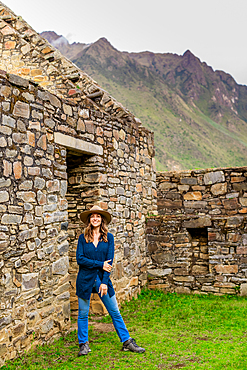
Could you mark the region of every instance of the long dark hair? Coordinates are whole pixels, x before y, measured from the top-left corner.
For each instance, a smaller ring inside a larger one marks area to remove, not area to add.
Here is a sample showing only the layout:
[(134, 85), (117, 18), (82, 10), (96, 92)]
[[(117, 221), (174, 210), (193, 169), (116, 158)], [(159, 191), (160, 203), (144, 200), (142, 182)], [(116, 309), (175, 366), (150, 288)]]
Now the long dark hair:
[[(95, 241), (94, 240), (93, 233), (93, 229), (92, 225), (90, 221), (90, 218), (92, 214), (90, 214), (87, 219), (86, 227), (84, 231), (84, 236), (87, 243)], [(102, 238), (104, 242), (106, 242), (108, 241), (107, 237), (108, 229), (106, 221), (103, 215), (101, 215), (101, 219), (102, 219), (100, 227), (100, 241)], [(96, 211), (95, 213), (97, 213)]]

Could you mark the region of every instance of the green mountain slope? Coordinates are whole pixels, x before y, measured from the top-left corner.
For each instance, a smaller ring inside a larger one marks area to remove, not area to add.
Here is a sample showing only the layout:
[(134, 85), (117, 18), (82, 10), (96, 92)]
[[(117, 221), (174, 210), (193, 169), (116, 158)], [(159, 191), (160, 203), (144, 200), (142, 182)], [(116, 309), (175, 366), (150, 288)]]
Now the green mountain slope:
[[(223, 72), (213, 70), (188, 51), (182, 56), (171, 54), (157, 54), (148, 52), (140, 53), (118, 52), (106, 39), (102, 38), (95, 43), (86, 46), (82, 44), (81, 51), (77, 44), (78, 53), (71, 49), (72, 58), (75, 64), (94, 78), (100, 85), (137, 116), (142, 121), (143, 125), (154, 131), (156, 152), (156, 162), (158, 170), (171, 169), (184, 169), (214, 167), (237, 166), (247, 165), (247, 86), (238, 86), (231, 76)], [(70, 55), (68, 46), (65, 54)]]

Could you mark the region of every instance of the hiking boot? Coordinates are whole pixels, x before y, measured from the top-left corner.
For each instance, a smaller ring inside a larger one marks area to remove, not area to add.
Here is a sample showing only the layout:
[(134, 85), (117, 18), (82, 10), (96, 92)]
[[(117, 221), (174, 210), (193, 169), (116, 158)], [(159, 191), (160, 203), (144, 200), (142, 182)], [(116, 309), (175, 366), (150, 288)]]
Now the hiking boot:
[(78, 356), (87, 355), (90, 351), (91, 353), (91, 349), (89, 347), (89, 343), (88, 341), (85, 343), (81, 343), (79, 344), (80, 350), (78, 354)]
[(124, 342), (123, 344), (122, 351), (129, 351), (127, 350), (138, 353), (142, 353), (145, 352), (145, 349), (141, 347), (138, 346), (133, 338), (130, 338), (130, 339)]

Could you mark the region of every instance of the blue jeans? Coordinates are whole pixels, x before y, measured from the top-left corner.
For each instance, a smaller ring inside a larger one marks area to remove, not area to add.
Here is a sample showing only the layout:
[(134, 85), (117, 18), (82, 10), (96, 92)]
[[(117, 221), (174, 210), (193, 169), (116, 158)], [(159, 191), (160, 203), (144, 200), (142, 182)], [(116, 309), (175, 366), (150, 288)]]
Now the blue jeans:
[[(124, 342), (130, 338), (130, 336), (120, 313), (115, 295), (110, 297), (108, 293), (102, 297), (99, 295), (101, 300), (105, 306), (112, 319), (115, 329), (119, 337), (121, 342)], [(78, 297), (78, 302), (79, 306), (78, 313), (78, 338), (79, 344), (84, 343), (88, 341), (88, 317), (90, 302), (90, 300), (83, 299)], [(94, 286), (98, 293), (101, 282), (98, 276), (97, 277)]]

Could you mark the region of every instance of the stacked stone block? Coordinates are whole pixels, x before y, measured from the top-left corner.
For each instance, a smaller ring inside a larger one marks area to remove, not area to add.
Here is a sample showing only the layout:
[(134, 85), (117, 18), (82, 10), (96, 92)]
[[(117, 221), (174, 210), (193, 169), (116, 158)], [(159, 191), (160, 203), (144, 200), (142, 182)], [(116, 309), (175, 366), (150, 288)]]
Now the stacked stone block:
[(150, 258), (148, 271), (149, 275), (149, 288), (158, 287), (168, 291), (186, 293), (243, 294), (247, 294), (247, 214), (247, 167), (231, 168), (178, 172), (166, 172), (157, 174), (157, 204), (159, 216), (148, 218), (147, 223), (147, 254)]

